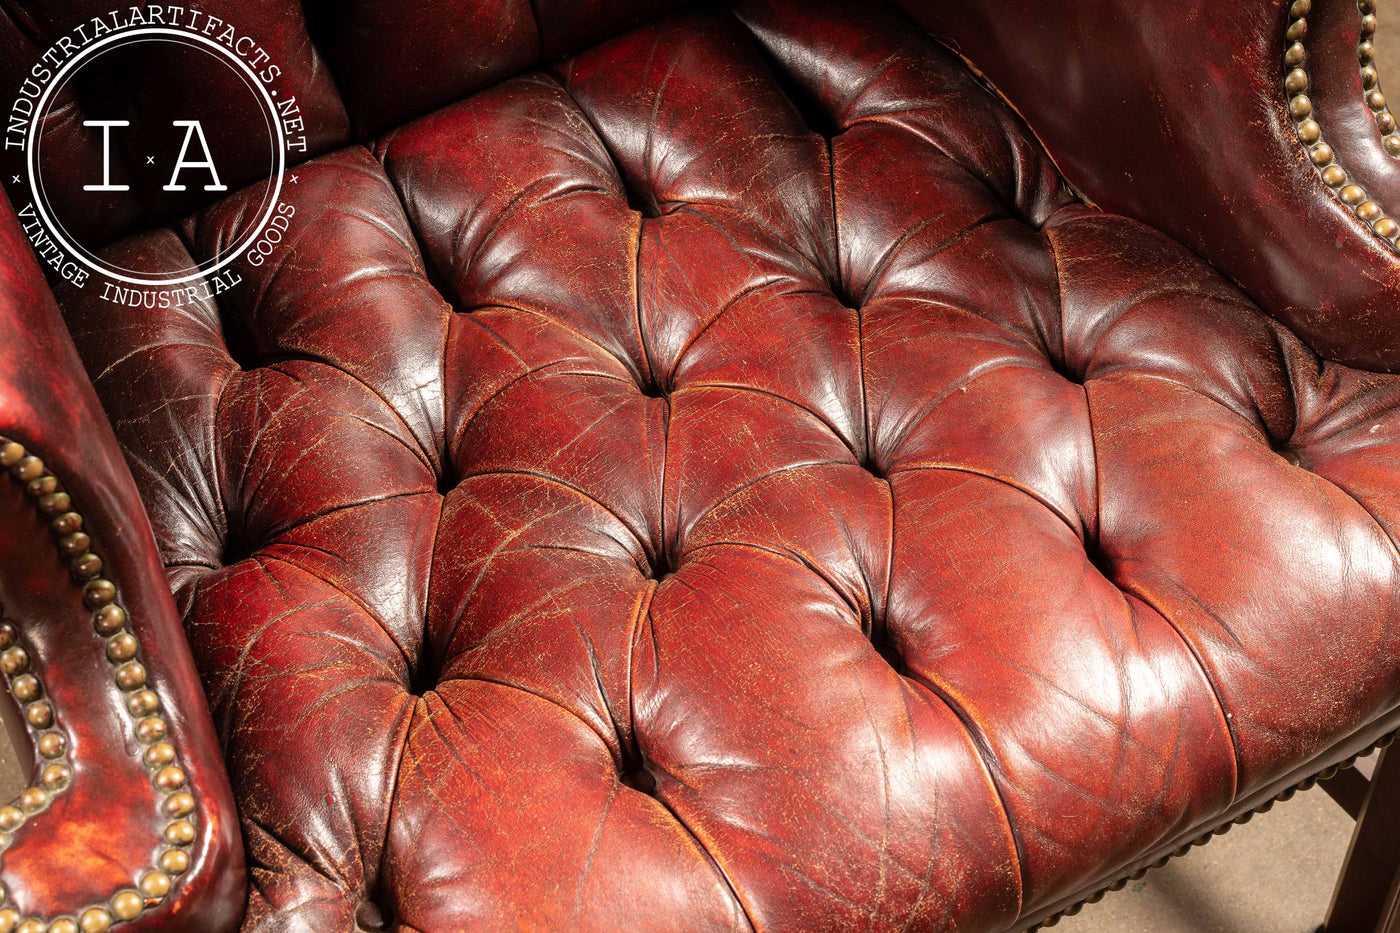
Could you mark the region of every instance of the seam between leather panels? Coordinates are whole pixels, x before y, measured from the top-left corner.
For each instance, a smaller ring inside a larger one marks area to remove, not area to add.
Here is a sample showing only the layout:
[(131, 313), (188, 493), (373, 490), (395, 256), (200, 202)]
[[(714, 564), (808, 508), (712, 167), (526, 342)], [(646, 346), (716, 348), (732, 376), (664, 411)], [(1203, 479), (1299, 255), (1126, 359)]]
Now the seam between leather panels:
[[(761, 928), (755, 923), (749, 909), (728, 874), (699, 836), (669, 804), (658, 796), (649, 796), (664, 810), (668, 813), (676, 825), (692, 840), (698, 851), (702, 854), (713, 870), (716, 876), (723, 884), (744, 918), (749, 930), (757, 931)], [(654, 624), (650, 615), (650, 605), (646, 617), (649, 625)]]
[[(1219, 717), (1230, 739), (1233, 761), (1231, 799), (1237, 799), (1242, 762), (1238, 741), (1233, 728), (1233, 717), (1227, 713), (1221, 693), (1204, 660), (1176, 623), (1153, 602), (1104, 575), (1106, 580), (1122, 595), (1126, 604), (1128, 595), (1132, 595), (1157, 612), (1185, 647), (1211, 691)], [(1094, 425), (1094, 413), (1086, 379), (1081, 384), (1084, 395), (1093, 460), (1094, 476), (1094, 527), (1096, 540), (1101, 540), (1102, 469), (1100, 464), (1098, 438)], [(1067, 330), (1064, 309), (1064, 289), (1059, 252), (1055, 245), (1055, 229), (1042, 229), (1055, 272), (1062, 342), (1062, 347), (1067, 347)], [(1045, 221), (1047, 227), (1055, 215)], [(1202, 393), (1195, 392), (1203, 397), (1210, 398)], [(1133, 612), (1129, 603), (1128, 612)]]
[[(666, 392), (670, 387), (660, 385), (660, 375), (656, 369), (651, 348), (647, 344), (642, 319), (641, 256), (647, 216), (629, 205), (628, 209), (638, 216), (636, 244), (633, 253), (633, 286), (635, 305), (634, 321), (642, 370), (640, 374), (647, 387)], [(619, 193), (625, 202), (628, 190), (635, 190), (599, 127), (553, 71), (539, 71), (539, 77), (553, 85), (567, 98), (577, 116), (588, 128), (601, 150), (607, 155), (613, 175), (621, 189)], [(654, 192), (647, 192), (652, 206), (657, 206)], [(626, 368), (630, 368), (627, 360), (618, 360)], [(664, 84), (658, 91), (658, 100), (664, 89)], [(673, 373), (667, 373), (668, 382)], [(650, 147), (650, 131), (647, 139)], [(610, 351), (606, 351), (611, 356), (615, 355)]]
[(1010, 810), (998, 771), (992, 764), (999, 761), (998, 756), (985, 742), (983, 735), (961, 705), (931, 682), (911, 671), (900, 675), (903, 679), (917, 688), (921, 688), (951, 711), (961, 725), (978, 757), (984, 773), (996, 796), (1001, 810), (1002, 820), (1012, 841), (1018, 872), (1016, 916), (1020, 919), (1026, 903), (1028, 861), (1020, 832), (1011, 817)]

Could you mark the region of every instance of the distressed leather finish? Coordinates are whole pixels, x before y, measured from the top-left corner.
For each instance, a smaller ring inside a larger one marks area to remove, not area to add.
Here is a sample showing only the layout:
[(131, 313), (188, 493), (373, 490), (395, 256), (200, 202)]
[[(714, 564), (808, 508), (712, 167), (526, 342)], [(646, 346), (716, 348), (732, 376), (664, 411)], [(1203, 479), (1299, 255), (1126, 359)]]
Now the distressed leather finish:
[(911, 17), (975, 63), (1029, 120), (1071, 183), (1097, 205), (1155, 225), (1197, 251), (1324, 356), (1369, 369), (1400, 373), (1400, 252), (1373, 232), (1325, 183), (1295, 131), (1284, 86), (1284, 55), (1291, 10), (1305, 18), (1307, 96), (1340, 165), (1389, 214), (1400, 212), (1400, 165), (1385, 151), (1361, 81), (1358, 54), (1361, 18), (1357, 0), (1258, 0), (1242, 3), (1195, 0), (1137, 3), (1103, 0), (1054, 3), (1035, 0), (895, 0)]
[[(1393, 533), (1400, 518), (1400, 380), (1327, 363), (1188, 250), (1147, 226), (1074, 203), (1029, 131), (946, 50), (885, 8), (759, 0), (662, 17), (533, 73), (531, 49), (491, 73), (500, 82), (372, 140), (315, 157), (297, 169), (295, 238), (216, 304), (122, 308), (71, 292), (61, 295), (72, 333), (138, 479), (219, 729), (242, 814), (251, 878), (244, 930), (999, 930), (1199, 826), (1395, 707), (1400, 698), (1400, 590)], [(257, 188), (111, 247), (125, 265), (212, 255)], [(430, 87), (423, 100), (468, 89), (429, 55)], [(348, 109), (373, 124), (398, 110), (363, 100)]]
[[(183, 848), (188, 864), (164, 896), (120, 928), (136, 933), (225, 933), (238, 927), (245, 881), (235, 808), (212, 724), (140, 497), (55, 304), (9, 202), (0, 195), (0, 404), (0, 435), (43, 460), (43, 470), (59, 480), (91, 549), (100, 559), (127, 619), (125, 637), (135, 636), (147, 685), (158, 698), (158, 712), (194, 803), (194, 838)], [(29, 781), (34, 788), (52, 761), (44, 757), (41, 735), (62, 740), (57, 761), (72, 775), (47, 806), (7, 833), (2, 857), (5, 907), (26, 916), (73, 917), (85, 908), (107, 904), (118, 891), (128, 891), (166, 848), (162, 835), (170, 822), (138, 736), (129, 693), (120, 688), (81, 584), (55, 547), (61, 538), (11, 468), (0, 479), (0, 612), (28, 657), (28, 671), (40, 679), (40, 700), (50, 703), (56, 730), (30, 729), (28, 747), (15, 750), (36, 760)], [(0, 924), (16, 925), (6, 911)]]

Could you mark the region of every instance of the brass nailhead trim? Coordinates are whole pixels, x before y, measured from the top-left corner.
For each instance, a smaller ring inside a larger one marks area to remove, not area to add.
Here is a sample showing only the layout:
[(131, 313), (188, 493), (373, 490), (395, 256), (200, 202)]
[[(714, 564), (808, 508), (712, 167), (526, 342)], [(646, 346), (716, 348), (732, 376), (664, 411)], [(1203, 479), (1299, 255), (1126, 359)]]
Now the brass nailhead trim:
[(1253, 810), (1242, 814), (1204, 833), (1154, 862), (1118, 879), (1083, 900), (1064, 909), (1027, 929), (1026, 933), (1030, 933), (1055, 926), (1064, 917), (1077, 915), (1086, 904), (1098, 903), (1107, 892), (1121, 890), (1128, 882), (1141, 880), (1150, 870), (1163, 867), (1173, 858), (1185, 855), (1194, 847), (1203, 846), (1216, 836), (1223, 835), (1236, 825), (1249, 823), (1256, 813), (1265, 813), (1272, 809), (1275, 803), (1288, 801), (1299, 791), (1308, 791), (1320, 781), (1329, 780), (1341, 770), (1354, 766), (1358, 760), (1392, 744), (1400, 731), (1395, 730), (1380, 738), (1365, 750), (1335, 765), (1330, 766), (1279, 793)]
[(1378, 0), (1357, 0), (1358, 10), (1361, 14), (1360, 37), (1357, 52), (1361, 79), (1367, 105), (1372, 112), (1386, 152), (1392, 157), (1400, 158), (1400, 127), (1391, 112), (1379, 85), (1379, 77), (1375, 61), (1374, 37), (1377, 29), (1377, 14)]
[[(69, 914), (48, 919), (23, 916), (9, 900), (8, 889), (0, 883), (0, 933), (104, 933), (117, 922), (134, 919), (169, 896), (175, 878), (190, 868), (188, 848), (196, 840), (197, 805), (163, 719), (159, 697), (150, 687), (148, 671), (140, 659), (140, 646), (112, 581), (102, 578), (102, 558), (90, 551), (91, 539), (83, 530), (83, 520), (56, 477), (20, 444), (0, 436), (0, 467), (21, 483), (41, 514), (48, 518), (58, 555), (68, 568), (112, 668), (113, 684), (124, 696), (133, 734), (143, 747), (142, 760), (159, 795), (158, 810), (165, 822), (154, 863), (138, 871), (130, 887), (115, 892), (105, 903), (83, 906)], [(10, 805), (0, 807), (0, 856), (8, 848), (17, 829), (70, 787), (74, 773), (68, 754), (69, 742), (21, 639), (19, 627), (11, 618), (0, 618), (0, 674), (6, 677), (12, 695), (20, 702), (44, 765), (38, 784), (25, 789)]]
[[(1324, 182), (1333, 192), (1374, 234), (1393, 248), (1399, 248), (1400, 223), (1387, 215), (1381, 206), (1367, 195), (1363, 188), (1352, 181), (1337, 159), (1335, 150), (1324, 139), (1322, 129), (1315, 116), (1311, 99), (1307, 95), (1309, 78), (1306, 68), (1307, 15), (1311, 12), (1311, 0), (1293, 0), (1289, 10), (1290, 21), (1286, 33), (1288, 44), (1284, 53), (1285, 76), (1283, 80), (1284, 89), (1289, 98), (1288, 110), (1297, 136)], [(1362, 16), (1362, 36), (1357, 53), (1367, 103), (1374, 115), (1386, 149), (1393, 156), (1400, 157), (1400, 135), (1379, 86), (1379, 79), (1373, 62), (1376, 0), (1357, 0), (1358, 9)]]

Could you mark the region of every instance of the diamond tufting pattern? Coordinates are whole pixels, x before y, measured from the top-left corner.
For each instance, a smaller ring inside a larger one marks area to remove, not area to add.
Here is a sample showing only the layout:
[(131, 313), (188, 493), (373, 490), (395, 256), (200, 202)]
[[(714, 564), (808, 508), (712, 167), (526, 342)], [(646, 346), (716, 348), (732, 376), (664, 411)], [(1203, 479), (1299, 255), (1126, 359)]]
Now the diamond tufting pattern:
[[(73, 334), (142, 490), (224, 744), (250, 857), (247, 930), (997, 930), (1224, 810), (1400, 702), (1400, 496), (1400, 380), (1326, 363), (1188, 251), (1147, 227), (1075, 203), (1028, 131), (947, 52), (890, 12), (778, 0), (667, 16), (298, 168), (296, 237), (225, 296), (175, 309), (125, 308), (60, 294)], [(257, 188), (110, 248), (126, 265), (215, 252)]]

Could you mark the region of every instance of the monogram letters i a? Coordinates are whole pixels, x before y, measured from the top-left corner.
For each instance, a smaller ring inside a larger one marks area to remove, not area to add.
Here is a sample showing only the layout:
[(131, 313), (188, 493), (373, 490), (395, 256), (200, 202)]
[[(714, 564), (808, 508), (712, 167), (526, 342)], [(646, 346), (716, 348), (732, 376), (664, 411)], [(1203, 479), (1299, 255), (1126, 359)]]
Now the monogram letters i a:
[[(211, 176), (211, 183), (203, 186), (205, 191), (224, 191), (228, 188), (221, 183), (201, 125), (199, 120), (174, 120), (171, 125), (185, 128), (185, 135), (169, 182), (163, 186), (163, 191), (174, 192), (186, 190), (186, 186), (179, 183), (180, 172), (187, 168), (206, 168)], [(129, 127), (131, 122), (124, 120), (84, 120), (84, 127), (101, 127), (103, 139), (103, 175), (101, 185), (83, 185), (83, 191), (129, 191), (131, 186), (112, 184), (110, 174), (111, 131), (115, 127)], [(204, 159), (197, 161), (187, 160), (190, 144), (196, 137)]]

